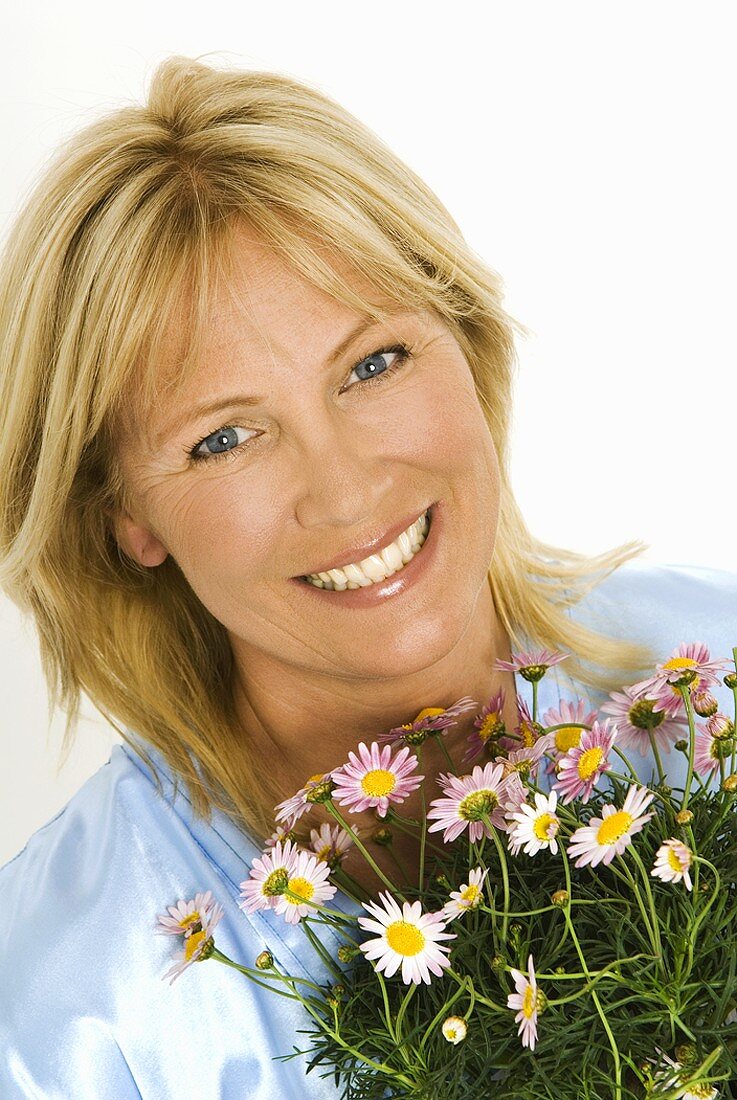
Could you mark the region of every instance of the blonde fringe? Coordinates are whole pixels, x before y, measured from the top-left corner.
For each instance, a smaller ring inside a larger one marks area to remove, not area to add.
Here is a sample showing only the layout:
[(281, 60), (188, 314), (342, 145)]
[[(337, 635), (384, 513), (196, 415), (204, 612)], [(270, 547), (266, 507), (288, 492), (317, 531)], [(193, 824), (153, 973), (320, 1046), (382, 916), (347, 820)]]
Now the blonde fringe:
[[(514, 499), (509, 480), (509, 422), (516, 357), (514, 337), (527, 331), (502, 308), (502, 280), (469, 248), (454, 220), (427, 185), (366, 127), (319, 90), (277, 73), (218, 69), (177, 55), (159, 64), (144, 103), (116, 110), (70, 138), (48, 164), (10, 229), (0, 264), (0, 588), (35, 625), (49, 698), (49, 723), (58, 709), (66, 716), (59, 768), (64, 766), (75, 737), (82, 693), (128, 744), (127, 727), (160, 751), (192, 802), (194, 813), (208, 821), (215, 805), (260, 837), (272, 831), (272, 806), (283, 795), (254, 764), (232, 708), (233, 659), (225, 629), (199, 602), (171, 557), (153, 571), (128, 558), (116, 543), (110, 516), (134, 505), (115, 458), (117, 434), (137, 403), (145, 407), (161, 389), (155, 368), (169, 316), (184, 298), (192, 308), (192, 332), (177, 384), (183, 383), (195, 365), (213, 289), (228, 274), (230, 228), (238, 216), (252, 225), (309, 280), (352, 307), (374, 316), (377, 310), (346, 285), (329, 263), (330, 249), (336, 249), (391, 300), (434, 308), (451, 324), (470, 366), (501, 465), (500, 529), (488, 576), (498, 614), (514, 645), (525, 635), (540, 644), (571, 652), (567, 671), (592, 687), (607, 691), (653, 664), (655, 656), (638, 643), (597, 633), (572, 620), (566, 611), (616, 569), (648, 547), (632, 541), (594, 558), (545, 544), (530, 535)], [(133, 744), (155, 772), (151, 756)]]

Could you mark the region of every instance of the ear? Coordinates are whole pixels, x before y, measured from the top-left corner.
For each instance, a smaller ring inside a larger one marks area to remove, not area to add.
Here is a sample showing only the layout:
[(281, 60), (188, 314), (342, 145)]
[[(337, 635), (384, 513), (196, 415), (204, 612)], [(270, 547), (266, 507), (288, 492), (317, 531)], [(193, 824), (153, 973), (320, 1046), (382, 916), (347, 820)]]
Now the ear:
[(116, 539), (119, 545), (129, 556), (144, 566), (154, 567), (162, 563), (168, 555), (168, 551), (161, 541), (146, 527), (133, 520), (126, 512), (116, 516), (110, 515)]

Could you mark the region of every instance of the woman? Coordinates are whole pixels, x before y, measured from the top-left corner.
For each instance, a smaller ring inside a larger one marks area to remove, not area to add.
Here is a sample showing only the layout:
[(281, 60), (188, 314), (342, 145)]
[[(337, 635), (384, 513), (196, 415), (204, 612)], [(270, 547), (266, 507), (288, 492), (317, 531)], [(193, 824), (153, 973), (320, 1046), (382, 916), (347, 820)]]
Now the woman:
[[(505, 726), (517, 724), (515, 674), (491, 669), (527, 641), (571, 653), (541, 684), (541, 707), (560, 705), (563, 690), (588, 690), (595, 699), (641, 676), (687, 634), (702, 637), (716, 656), (730, 655), (737, 585), (733, 574), (638, 564), (639, 542), (592, 559), (536, 541), (524, 524), (509, 484), (508, 443), (516, 322), (502, 309), (500, 280), (471, 250), (440, 201), (372, 132), (317, 90), (272, 73), (221, 71), (175, 56), (155, 72), (146, 104), (115, 111), (72, 138), (49, 167), (11, 229), (0, 270), (0, 461), (0, 580), (7, 595), (34, 618), (53, 703), (67, 711), (66, 748), (71, 740), (83, 690), (126, 742), (0, 874), (6, 917), (0, 976), (0, 1091), (3, 1096), (166, 1096), (333, 1097), (340, 1089), (304, 1059), (272, 1061), (296, 1048), (307, 1019), (224, 966), (193, 967), (172, 986), (161, 982), (171, 947), (151, 933), (156, 913), (207, 888), (224, 905), (217, 946), (247, 965), (266, 947), (293, 973), (324, 980), (300, 932), (263, 911), (246, 916), (237, 903), (239, 886), (274, 827), (274, 807), (315, 775), (341, 765), (354, 746), (413, 718), (425, 706), (447, 707), (466, 695), (482, 705), (503, 689)], [(444, 739), (459, 762), (476, 712), (466, 709)], [(429, 742), (422, 766), (431, 781), (446, 764)], [(348, 865), (368, 890), (377, 885), (358, 860)], [(378, 823), (368, 811), (353, 821), (367, 835)], [(356, 903), (340, 892), (331, 904), (349, 909)]]

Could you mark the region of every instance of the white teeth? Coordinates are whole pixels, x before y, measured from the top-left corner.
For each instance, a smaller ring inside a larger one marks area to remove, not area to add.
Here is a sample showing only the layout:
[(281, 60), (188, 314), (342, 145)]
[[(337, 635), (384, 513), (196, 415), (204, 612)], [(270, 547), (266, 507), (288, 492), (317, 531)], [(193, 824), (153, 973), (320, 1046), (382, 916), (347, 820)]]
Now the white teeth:
[(366, 576), (373, 581), (381, 581), (388, 575), (389, 567), (380, 554), (375, 554), (362, 561), (360, 567)]
[(406, 532), (403, 532), (397, 539), (402, 555), (405, 565), (410, 560), (413, 555), (411, 540)]
[(395, 571), (399, 569), (403, 566), (404, 562), (401, 550), (397, 543), (392, 543), (380, 552), (380, 556), (390, 570)]
[(399, 570), (412, 559), (424, 543), (429, 527), (429, 518), (426, 512), (391, 544), (380, 552), (358, 562), (317, 574), (308, 575), (307, 581), (317, 587), (340, 591), (362, 587), (385, 580)]

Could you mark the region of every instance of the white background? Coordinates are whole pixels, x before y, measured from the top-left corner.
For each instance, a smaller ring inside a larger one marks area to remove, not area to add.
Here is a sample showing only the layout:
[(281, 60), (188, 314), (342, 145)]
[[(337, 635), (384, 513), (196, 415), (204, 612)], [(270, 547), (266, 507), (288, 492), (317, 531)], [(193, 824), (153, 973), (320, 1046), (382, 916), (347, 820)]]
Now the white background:
[[(505, 279), (507, 308), (534, 333), (519, 345), (520, 367), (514, 410), (514, 486), (531, 530), (551, 543), (597, 553), (635, 536), (651, 544), (648, 559), (734, 568), (735, 301), (737, 297), (734, 10), (731, 3), (622, 2), (395, 2), (178, 2), (102, 4), (29, 0), (2, 14), (0, 219), (6, 228), (45, 159), (66, 135), (126, 101), (142, 101), (152, 69), (166, 54), (217, 51), (210, 64), (281, 71), (321, 87), (374, 129), (438, 193), (471, 244)], [(88, 703), (74, 754), (57, 777), (61, 715), (47, 728), (46, 695), (33, 631), (0, 596), (0, 865), (22, 848), (29, 834), (58, 812), (87, 776), (105, 762), (117, 737)]]

